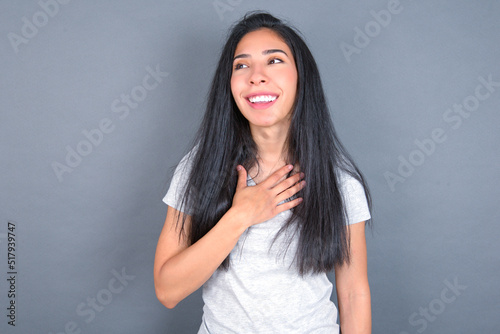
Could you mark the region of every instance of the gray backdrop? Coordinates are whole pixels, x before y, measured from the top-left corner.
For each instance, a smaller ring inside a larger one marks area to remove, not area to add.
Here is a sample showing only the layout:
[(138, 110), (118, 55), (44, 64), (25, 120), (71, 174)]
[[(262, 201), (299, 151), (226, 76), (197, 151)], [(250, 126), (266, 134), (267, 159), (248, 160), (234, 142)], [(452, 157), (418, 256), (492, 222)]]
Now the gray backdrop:
[(195, 333), (200, 323), (202, 304), (199, 291), (170, 311), (156, 300), (153, 284), (153, 255), (167, 209), (161, 200), (168, 186), (174, 166), (184, 154), (200, 120), (208, 87), (228, 27), (250, 9), (264, 9), (289, 20), (302, 31), (319, 65), (336, 129), (368, 179), (374, 198), (374, 233), (367, 233), (374, 333), (498, 333), (500, 308), (499, 278), (499, 180), (500, 24), (500, 3), (496, 1), (437, 0), (283, 1), (210, 0), (204, 1), (0, 1), (1, 68), (0, 285), (1, 333)]

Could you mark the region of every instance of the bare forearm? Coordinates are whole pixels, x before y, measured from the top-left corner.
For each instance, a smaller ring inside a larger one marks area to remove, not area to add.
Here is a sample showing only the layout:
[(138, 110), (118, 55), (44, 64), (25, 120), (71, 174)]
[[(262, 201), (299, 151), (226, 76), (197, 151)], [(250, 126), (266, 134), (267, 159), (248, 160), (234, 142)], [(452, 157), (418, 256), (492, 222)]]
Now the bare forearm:
[(237, 218), (230, 209), (213, 228), (203, 237), (194, 244), (184, 250), (171, 258), (162, 265), (158, 273), (157, 282), (157, 290), (160, 290), (161, 300), (164, 305), (170, 308), (174, 307), (177, 303), (195, 291), (207, 281), (231, 251), (246, 228)]
[(369, 290), (365, 292), (360, 292), (353, 294), (339, 297), (339, 316), (341, 330), (342, 334), (371, 334), (371, 299)]

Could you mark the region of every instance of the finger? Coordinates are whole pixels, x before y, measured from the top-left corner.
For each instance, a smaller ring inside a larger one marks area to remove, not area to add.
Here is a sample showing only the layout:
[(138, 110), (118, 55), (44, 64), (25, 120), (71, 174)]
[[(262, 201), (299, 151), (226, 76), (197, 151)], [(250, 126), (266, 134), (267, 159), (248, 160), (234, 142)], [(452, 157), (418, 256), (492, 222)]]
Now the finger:
[(272, 174), (265, 180), (262, 183), (266, 185), (267, 187), (272, 188), (286, 175), (293, 169), (293, 165), (285, 165)]
[(304, 173), (297, 173), (278, 183), (273, 189), (274, 190), (276, 195), (277, 195), (296, 184), (297, 183), (302, 179), (304, 178)]
[(278, 203), (279, 203), (291, 197), (296, 194), (302, 189), (306, 186), (306, 181), (302, 180), (304, 181), (302, 181), (298, 183), (293, 186), (282, 192), (276, 197), (275, 201)]
[(247, 186), (247, 173), (244, 167), (240, 165), (236, 166), (238, 173), (237, 189), (239, 188), (243, 188)]
[(303, 199), (301, 198), (297, 198), (291, 201), (285, 202), (284, 203), (277, 206), (276, 206), (275, 210), (276, 214), (286, 211), (295, 207), (302, 203)]

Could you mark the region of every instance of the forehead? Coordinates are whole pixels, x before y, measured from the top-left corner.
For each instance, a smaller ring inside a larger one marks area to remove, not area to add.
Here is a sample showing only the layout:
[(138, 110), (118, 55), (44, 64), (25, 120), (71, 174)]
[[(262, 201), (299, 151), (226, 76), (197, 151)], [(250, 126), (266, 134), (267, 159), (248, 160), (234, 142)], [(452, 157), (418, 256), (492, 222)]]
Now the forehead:
[(247, 33), (240, 41), (236, 47), (235, 54), (244, 52), (245, 53), (251, 53), (252, 50), (258, 52), (262, 50), (279, 48), (287, 52), (290, 57), (292, 56), (290, 50), (288, 46), (281, 36), (272, 30), (267, 28), (261, 28), (261, 29)]

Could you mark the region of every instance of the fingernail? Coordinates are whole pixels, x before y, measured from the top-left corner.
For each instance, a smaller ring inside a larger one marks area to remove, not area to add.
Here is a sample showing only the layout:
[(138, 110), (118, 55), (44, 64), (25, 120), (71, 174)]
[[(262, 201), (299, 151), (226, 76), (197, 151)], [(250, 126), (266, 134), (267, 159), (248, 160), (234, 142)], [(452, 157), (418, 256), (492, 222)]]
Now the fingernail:
[(304, 178), (305, 176), (305, 175), (302, 171), (300, 174), (300, 178)]
[(239, 165), (235, 168), (239, 171), (240, 171), (242, 167), (242, 166)]
[(293, 169), (293, 165), (288, 165), (288, 169), (291, 170)]

